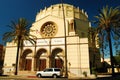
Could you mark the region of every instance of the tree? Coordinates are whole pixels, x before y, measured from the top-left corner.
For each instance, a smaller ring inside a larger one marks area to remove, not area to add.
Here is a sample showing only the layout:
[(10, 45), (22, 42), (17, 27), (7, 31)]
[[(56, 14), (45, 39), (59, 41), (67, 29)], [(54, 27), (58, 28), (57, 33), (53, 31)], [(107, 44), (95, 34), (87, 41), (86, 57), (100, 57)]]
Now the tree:
[[(88, 34), (90, 34), (88, 36), (89, 40), (89, 44), (91, 47), (96, 48), (96, 44), (97, 40), (96, 42), (97, 33), (96, 28), (92, 27), (91, 26), (88, 30)], [(91, 45), (92, 45), (93, 46), (91, 46)]]
[(16, 62), (15, 71), (15, 75), (17, 75), (18, 71), (18, 63), (20, 48), (24, 47), (23, 46), (24, 39), (25, 40), (27, 40), (31, 42), (32, 43), (34, 43), (34, 39), (32, 39), (36, 36), (34, 36), (30, 34), (29, 35), (29, 30), (30, 26), (28, 22), (25, 18), (20, 18), (20, 20), (19, 18), (17, 22), (13, 21), (12, 20), (10, 25), (7, 26), (11, 29), (10, 30), (9, 32), (5, 32), (3, 35), (3, 40), (6, 42), (14, 41), (14, 43), (17, 43), (17, 51), (16, 55), (17, 53), (16, 58)]
[(100, 68), (101, 67), (96, 65), (99, 65), (100, 61), (100, 55), (98, 43), (99, 41), (97, 30), (97, 28), (95, 27), (89, 27), (88, 32), (89, 36), (88, 34), (89, 46), (89, 51), (90, 55), (89, 53), (90, 59), (90, 71), (92, 74), (96, 74), (93, 72)]
[(120, 67), (120, 55), (116, 55), (115, 57), (114, 55), (115, 62), (114, 63), (115, 65)]
[(95, 22), (98, 26), (98, 31), (101, 32), (103, 30), (105, 30), (107, 34), (108, 43), (109, 43), (110, 56), (112, 71), (112, 75), (114, 75), (114, 71), (113, 58), (112, 44), (111, 39), (111, 34), (112, 30), (116, 35), (118, 33), (114, 32), (115, 27), (116, 28), (120, 28), (120, 26), (117, 24), (120, 24), (120, 11), (119, 7), (114, 7), (116, 8), (110, 7), (110, 9), (107, 5), (106, 7), (104, 7), (100, 10), (99, 14), (100, 12), (100, 14), (94, 17), (97, 19)]
[(90, 52), (91, 64), (92, 62), (91, 67), (95, 67), (95, 66), (96, 61), (95, 63), (96, 59), (95, 61), (96, 54), (96, 49), (97, 51), (96, 44), (97, 40), (96, 42), (97, 35), (96, 31), (97, 33), (96, 28), (92, 27), (91, 26), (88, 30), (88, 35), (89, 33), (88, 37), (89, 43)]
[(116, 50), (116, 55), (114, 57), (114, 64), (118, 72), (120, 72), (120, 50), (118, 50), (117, 52)]

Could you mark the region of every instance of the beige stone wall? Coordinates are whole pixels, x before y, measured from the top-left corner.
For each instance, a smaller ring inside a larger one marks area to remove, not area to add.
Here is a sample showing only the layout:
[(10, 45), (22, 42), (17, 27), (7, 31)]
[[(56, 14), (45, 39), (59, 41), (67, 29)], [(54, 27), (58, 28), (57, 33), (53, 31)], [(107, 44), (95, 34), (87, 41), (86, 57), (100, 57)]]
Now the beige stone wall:
[(71, 74), (77, 74), (75, 75), (79, 76), (85, 71), (89, 74), (90, 74), (89, 59), (88, 44), (88, 39), (87, 38), (81, 39), (80, 40), (78, 36), (74, 37), (70, 37), (69, 39), (69, 43), (67, 47), (68, 49), (68, 66)]
[(16, 55), (17, 47), (14, 47), (10, 46), (12, 47), (6, 47), (6, 49), (4, 61), (4, 68), (3, 66), (4, 74), (5, 74), (9, 73), (14, 72), (16, 60)]
[(45, 18), (40, 20), (40, 21), (35, 22), (31, 28), (31, 30), (33, 30), (35, 31), (30, 33), (33, 35), (36, 35), (38, 39), (39, 38), (43, 38), (42, 37), (40, 34), (40, 30), (42, 25), (45, 23), (50, 21), (55, 23), (56, 25), (57, 23), (58, 30), (57, 35), (56, 33), (55, 37), (59, 37), (64, 36), (64, 26), (63, 28), (64, 24), (63, 19), (52, 16), (47, 16), (49, 17), (45, 17)]

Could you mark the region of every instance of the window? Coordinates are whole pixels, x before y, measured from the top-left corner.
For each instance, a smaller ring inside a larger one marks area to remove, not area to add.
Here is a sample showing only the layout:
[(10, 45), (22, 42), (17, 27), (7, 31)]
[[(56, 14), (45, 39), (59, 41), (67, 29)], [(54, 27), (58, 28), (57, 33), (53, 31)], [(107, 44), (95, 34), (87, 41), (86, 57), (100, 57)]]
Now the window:
[(71, 20), (70, 23), (70, 27), (69, 31), (72, 32), (74, 31), (74, 20)]
[(54, 70), (50, 69), (47, 69), (43, 72), (52, 72)]
[(83, 32), (81, 32), (81, 37), (84, 38), (85, 37), (85, 33)]
[(44, 24), (43, 25), (41, 28), (40, 33), (42, 37), (54, 37), (56, 35), (58, 28), (57, 30), (57, 25), (53, 22), (48, 22)]
[(53, 69), (56, 71), (60, 71), (60, 69)]

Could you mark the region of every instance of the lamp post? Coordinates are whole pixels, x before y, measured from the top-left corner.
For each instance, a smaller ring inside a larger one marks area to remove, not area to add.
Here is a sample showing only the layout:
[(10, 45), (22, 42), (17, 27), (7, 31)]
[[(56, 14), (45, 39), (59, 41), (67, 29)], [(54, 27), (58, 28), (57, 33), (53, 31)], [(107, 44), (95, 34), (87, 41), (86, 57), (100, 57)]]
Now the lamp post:
[(63, 0), (61, 0), (62, 7), (63, 13), (63, 17), (64, 25), (64, 29), (65, 41), (65, 77), (68, 77), (68, 73), (67, 62), (67, 48), (66, 35), (66, 29), (65, 16), (63, 3)]

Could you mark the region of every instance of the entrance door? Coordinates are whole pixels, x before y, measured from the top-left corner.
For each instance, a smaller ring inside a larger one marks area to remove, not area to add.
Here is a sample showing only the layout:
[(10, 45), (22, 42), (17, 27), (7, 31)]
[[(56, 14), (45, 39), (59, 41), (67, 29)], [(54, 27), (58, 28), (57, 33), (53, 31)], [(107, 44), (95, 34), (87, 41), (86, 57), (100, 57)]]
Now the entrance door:
[(32, 61), (31, 59), (26, 59), (25, 68), (25, 70), (31, 71), (31, 67)]
[(58, 68), (62, 68), (63, 64), (63, 60), (61, 59), (55, 59), (55, 67)]
[(39, 69), (40, 71), (45, 69), (46, 67), (46, 59), (40, 59), (39, 62)]

